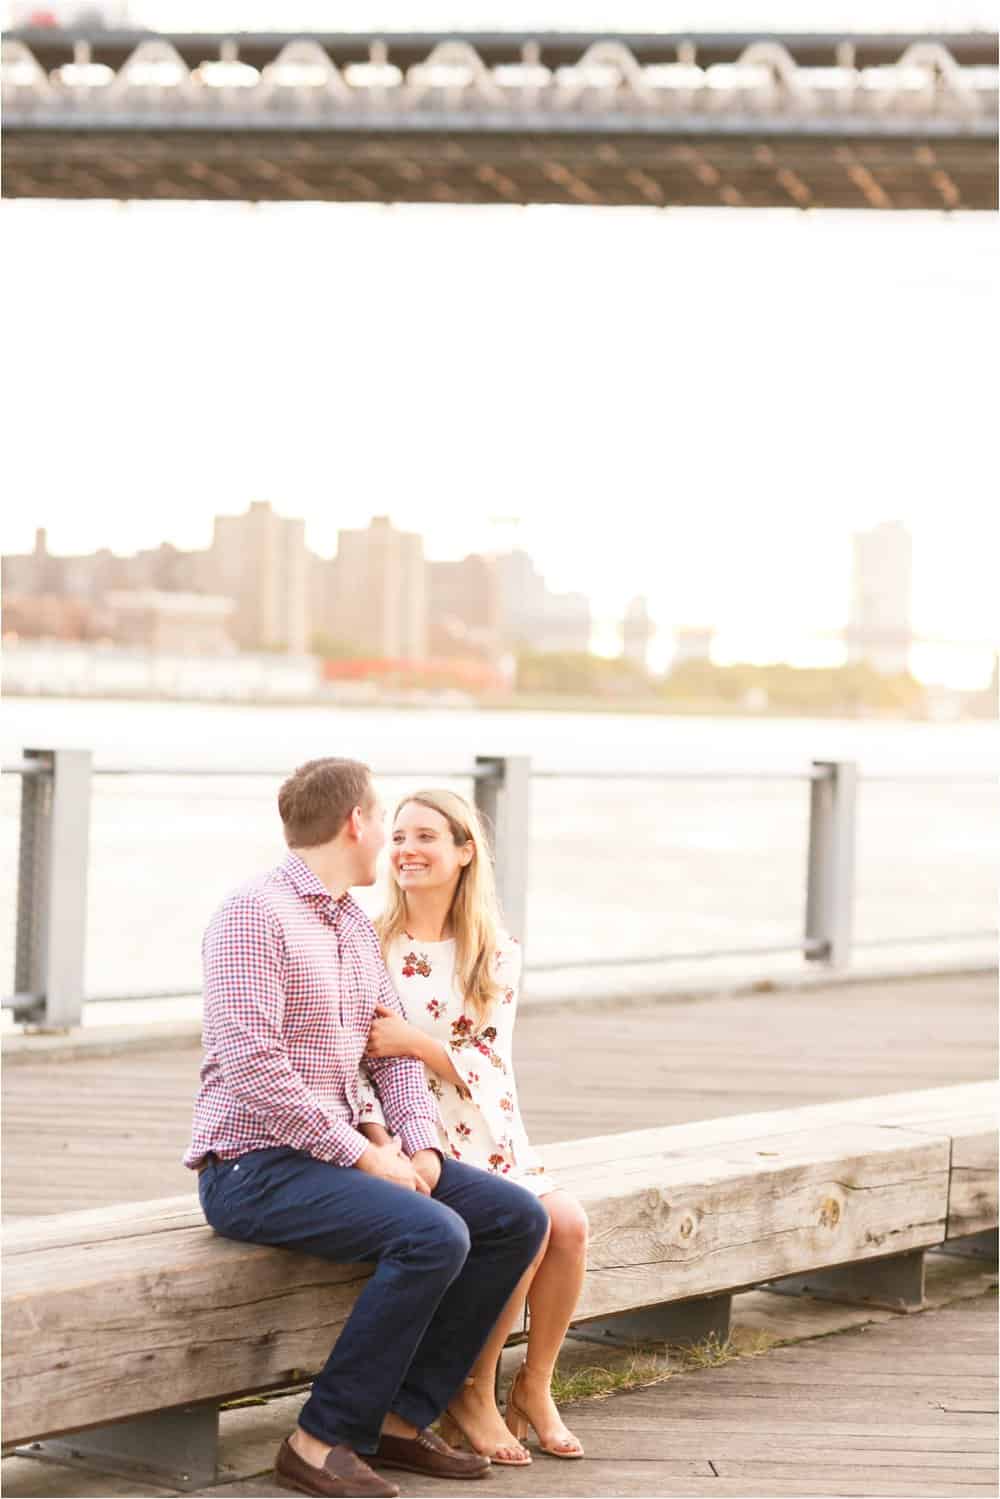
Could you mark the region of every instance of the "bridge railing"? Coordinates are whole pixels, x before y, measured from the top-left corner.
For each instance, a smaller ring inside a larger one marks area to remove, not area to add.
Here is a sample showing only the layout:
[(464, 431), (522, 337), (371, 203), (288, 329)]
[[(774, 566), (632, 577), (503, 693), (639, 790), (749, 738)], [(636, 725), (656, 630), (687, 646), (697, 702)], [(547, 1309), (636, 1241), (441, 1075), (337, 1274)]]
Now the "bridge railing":
[(829, 66), (801, 64), (781, 41), (766, 38), (748, 44), (733, 61), (699, 61), (696, 43), (679, 41), (674, 61), (643, 61), (624, 39), (594, 40), (575, 60), (551, 67), (541, 60), (540, 45), (526, 38), (518, 61), (488, 62), (468, 40), (436, 41), (423, 59), (402, 67), (391, 60), (385, 41), (372, 38), (367, 60), (338, 63), (327, 48), (308, 36), (289, 40), (272, 59), (259, 67), (241, 58), (239, 39), (220, 39), (218, 56), (190, 65), (167, 37), (142, 39), (117, 66), (93, 60), (90, 40), (76, 40), (72, 61), (48, 69), (25, 41), (5, 39), (0, 73), (7, 123), (83, 123), (86, 118), (139, 127), (150, 123), (216, 126), (229, 115), (251, 124), (369, 121), (375, 116), (418, 123), (423, 115), (479, 116), (491, 127), (544, 118), (551, 128), (595, 116), (641, 120), (685, 116), (844, 120), (855, 116), (889, 129), (900, 119), (995, 123), (999, 69), (988, 64), (962, 65), (942, 42), (914, 41), (892, 62), (857, 67), (850, 43), (842, 46)]
[[(527, 905), (532, 785), (545, 781), (801, 783), (807, 788), (808, 831), (801, 933), (775, 943), (639, 954), (603, 954), (526, 964), (528, 973), (791, 954), (836, 970), (849, 967), (855, 947), (913, 943), (914, 938), (888, 935), (855, 943), (854, 932), (858, 771), (851, 761), (815, 761), (799, 772), (730, 771), (552, 770), (533, 768), (528, 756), (480, 756), (460, 770), (432, 772), (436, 780), (472, 779), (475, 803), (484, 816), (493, 842), (500, 899), (509, 929), (531, 945)], [(87, 923), (92, 791), (95, 780), (126, 777), (273, 778), (283, 771), (221, 767), (94, 766), (89, 750), (30, 750), (3, 771), (21, 778), (19, 849), (17, 874), (14, 992), (1, 1001), (20, 1024), (63, 1029), (80, 1024), (86, 1002), (169, 999), (198, 993), (196, 982), (187, 987), (86, 995), (84, 970)], [(991, 941), (995, 933), (984, 930), (921, 933), (919, 940), (928, 943)], [(917, 777), (950, 784), (993, 781), (990, 776)], [(416, 780), (416, 773), (394, 768), (385, 775)]]

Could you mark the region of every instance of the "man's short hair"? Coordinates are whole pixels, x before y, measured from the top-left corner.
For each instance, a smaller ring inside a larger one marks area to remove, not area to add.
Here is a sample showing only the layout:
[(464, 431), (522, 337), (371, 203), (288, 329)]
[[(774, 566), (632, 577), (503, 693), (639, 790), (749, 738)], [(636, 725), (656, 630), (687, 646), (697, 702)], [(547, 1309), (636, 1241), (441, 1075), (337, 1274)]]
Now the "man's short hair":
[(309, 761), (297, 768), (281, 787), (277, 798), (286, 842), (290, 848), (309, 848), (329, 842), (338, 836), (355, 807), (368, 810), (374, 796), (369, 766), (350, 759), (328, 757)]

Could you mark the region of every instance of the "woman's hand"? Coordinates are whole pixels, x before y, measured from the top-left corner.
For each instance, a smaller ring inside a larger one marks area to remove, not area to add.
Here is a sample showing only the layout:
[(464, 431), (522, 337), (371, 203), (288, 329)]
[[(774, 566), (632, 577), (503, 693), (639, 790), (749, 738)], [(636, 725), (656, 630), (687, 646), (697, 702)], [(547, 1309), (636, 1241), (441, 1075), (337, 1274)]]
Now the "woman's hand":
[(365, 1053), (367, 1057), (377, 1058), (386, 1057), (410, 1057), (419, 1059), (421, 1055), (420, 1044), (422, 1033), (395, 1012), (380, 1004), (376, 1004)]

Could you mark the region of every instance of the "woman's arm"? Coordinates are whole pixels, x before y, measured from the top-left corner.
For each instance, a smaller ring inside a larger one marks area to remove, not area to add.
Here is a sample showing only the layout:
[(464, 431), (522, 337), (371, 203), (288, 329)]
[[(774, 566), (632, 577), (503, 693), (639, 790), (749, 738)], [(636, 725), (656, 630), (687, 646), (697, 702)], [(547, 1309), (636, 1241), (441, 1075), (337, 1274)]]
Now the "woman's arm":
[(365, 1055), (369, 1057), (406, 1056), (419, 1060), (443, 1080), (459, 1085), (463, 1084), (463, 1078), (455, 1069), (444, 1046), (385, 1006), (377, 1004)]

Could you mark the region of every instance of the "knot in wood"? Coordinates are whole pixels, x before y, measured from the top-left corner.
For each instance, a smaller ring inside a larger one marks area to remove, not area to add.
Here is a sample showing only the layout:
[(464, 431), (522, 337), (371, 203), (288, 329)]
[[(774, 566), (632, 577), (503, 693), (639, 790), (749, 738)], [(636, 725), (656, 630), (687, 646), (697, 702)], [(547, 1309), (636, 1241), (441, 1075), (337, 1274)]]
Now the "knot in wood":
[(839, 1223), (842, 1212), (841, 1204), (837, 1198), (829, 1197), (821, 1203), (819, 1219), (820, 1226), (832, 1228)]

